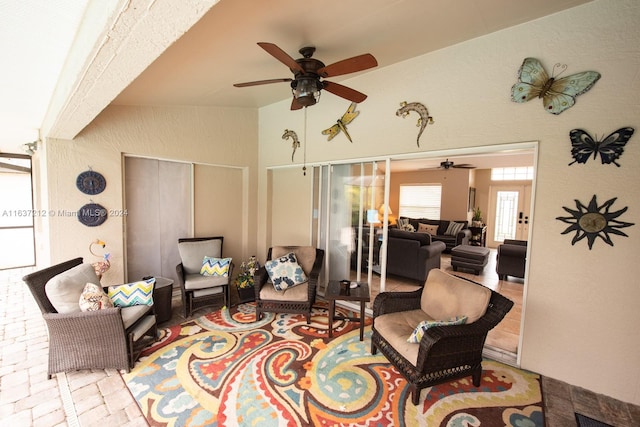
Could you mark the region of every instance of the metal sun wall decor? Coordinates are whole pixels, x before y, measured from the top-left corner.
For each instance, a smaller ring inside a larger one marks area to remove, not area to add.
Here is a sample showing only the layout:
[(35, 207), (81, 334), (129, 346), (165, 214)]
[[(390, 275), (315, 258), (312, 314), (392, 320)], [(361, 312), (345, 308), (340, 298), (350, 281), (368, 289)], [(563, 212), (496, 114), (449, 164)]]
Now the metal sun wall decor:
[(292, 162), (294, 161), (294, 156), (297, 148), (300, 147), (300, 143), (297, 135), (295, 131), (287, 129), (286, 128), (283, 134), (281, 139), (286, 140), (290, 138), (292, 139), (292, 148), (293, 150), (291, 158)]
[(597, 71), (587, 71), (570, 75), (562, 78), (557, 77), (568, 68), (566, 64), (554, 64), (553, 73), (550, 78), (540, 62), (534, 58), (526, 58), (518, 71), (518, 82), (511, 87), (511, 101), (522, 103), (537, 97), (542, 98), (544, 108), (547, 112), (558, 115), (575, 104), (575, 98), (591, 89), (601, 76)]
[(341, 130), (349, 141), (353, 142), (351, 137), (348, 132), (346, 126), (350, 123), (359, 115), (360, 111), (355, 111), (357, 104), (354, 102), (352, 102), (347, 110), (341, 118), (337, 120), (336, 124), (335, 124), (329, 128), (322, 131), (322, 135), (329, 135), (327, 139), (330, 142)]
[(567, 234), (576, 231), (571, 243), (574, 245), (579, 241), (586, 237), (590, 251), (597, 237), (601, 238), (606, 243), (613, 247), (613, 243), (609, 235), (612, 234), (627, 237), (629, 236), (619, 229), (634, 225), (634, 223), (620, 221), (616, 219), (628, 210), (628, 206), (614, 212), (610, 212), (610, 208), (617, 198), (613, 198), (607, 201), (602, 206), (597, 206), (596, 195), (594, 195), (587, 206), (583, 205), (579, 200), (575, 200), (577, 211), (566, 207), (562, 208), (572, 216), (556, 217), (556, 219), (571, 225), (560, 234)]
[(420, 138), (427, 124), (433, 124), (434, 122), (433, 118), (429, 114), (427, 109), (424, 104), (418, 102), (414, 102), (408, 103), (404, 101), (400, 103), (401, 108), (396, 111), (396, 116), (404, 118), (409, 115), (411, 111), (417, 112), (419, 116), (416, 127), (420, 127), (417, 138), (417, 146), (420, 147)]
[(594, 138), (588, 133), (581, 129), (574, 129), (569, 132), (572, 147), (571, 154), (574, 159), (569, 165), (576, 163), (586, 163), (592, 153), (594, 161), (599, 153), (600, 155), (602, 164), (615, 164), (618, 168), (621, 165), (615, 161), (623, 154), (624, 147), (634, 133), (634, 129), (630, 127), (624, 127), (613, 132), (605, 138), (601, 140)]

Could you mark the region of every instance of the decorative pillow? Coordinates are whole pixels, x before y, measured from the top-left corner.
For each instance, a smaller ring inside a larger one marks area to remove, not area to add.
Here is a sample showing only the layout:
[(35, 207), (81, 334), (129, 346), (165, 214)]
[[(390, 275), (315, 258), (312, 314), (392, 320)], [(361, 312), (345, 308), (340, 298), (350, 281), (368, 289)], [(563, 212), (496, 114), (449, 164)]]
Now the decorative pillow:
[(410, 224), (409, 219), (407, 218), (399, 218), (397, 221), (397, 223), (398, 227), (402, 229), (405, 226)]
[(215, 276), (228, 277), (229, 270), (232, 258), (221, 258), (211, 257), (205, 256), (203, 260), (202, 266), (200, 274), (204, 276)]
[(400, 229), (404, 231), (415, 232), (415, 229), (413, 225), (408, 223), (401, 226), (400, 225)]
[(431, 235), (437, 235), (438, 227), (437, 225), (431, 225), (427, 224), (419, 223), (418, 230), (418, 232), (425, 233), (427, 233)]
[(48, 281), (45, 286), (45, 292), (51, 303), (58, 313), (68, 313), (81, 312), (78, 302), (84, 288), (87, 283), (99, 284), (100, 282), (92, 265), (88, 263), (84, 263), (74, 267), (55, 276)]
[(292, 252), (283, 256), (265, 263), (265, 268), (274, 286), (277, 291), (283, 291), (294, 286), (307, 282), (308, 279), (302, 268), (298, 263), (295, 254)]
[(85, 286), (79, 300), (79, 304), (81, 311), (95, 311), (107, 308), (113, 308), (114, 306), (111, 300), (101, 287), (95, 284), (89, 282)]
[(407, 340), (407, 342), (412, 343), (419, 343), (424, 335), (425, 332), (430, 328), (437, 326), (446, 326), (466, 324), (467, 316), (457, 316), (446, 320), (427, 320), (420, 322)]
[(462, 230), (465, 225), (464, 223), (451, 222), (445, 232), (445, 235), (456, 236)]
[(152, 278), (132, 283), (108, 287), (108, 295), (115, 307), (126, 307), (138, 305), (153, 305), (153, 290), (155, 282), (155, 278)]

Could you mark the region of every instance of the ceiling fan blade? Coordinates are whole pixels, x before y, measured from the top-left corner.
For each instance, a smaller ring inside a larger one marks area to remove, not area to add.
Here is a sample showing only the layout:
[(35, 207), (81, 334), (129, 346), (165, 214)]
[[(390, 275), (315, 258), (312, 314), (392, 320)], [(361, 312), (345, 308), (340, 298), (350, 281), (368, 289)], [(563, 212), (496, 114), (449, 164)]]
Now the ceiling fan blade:
[(451, 166), (454, 168), (472, 169), (473, 169), (476, 167), (470, 164), (456, 164)]
[(317, 74), (323, 77), (332, 77), (347, 74), (372, 68), (378, 65), (377, 61), (373, 55), (367, 53), (365, 54), (343, 60), (323, 67), (318, 70)]
[(323, 88), (328, 91), (336, 95), (356, 103), (360, 103), (364, 101), (367, 97), (367, 95), (345, 86), (332, 82), (327, 81), (323, 81)]
[(276, 45), (272, 43), (262, 42), (258, 42), (257, 44), (270, 54), (288, 67), (295, 72), (305, 73), (304, 69), (289, 55), (284, 51)]
[(293, 80), (290, 78), (280, 78), (278, 79), (272, 79), (257, 81), (241, 83), (237, 83), (232, 86), (237, 87), (245, 87), (259, 85), (267, 84), (285, 82), (289, 82)]

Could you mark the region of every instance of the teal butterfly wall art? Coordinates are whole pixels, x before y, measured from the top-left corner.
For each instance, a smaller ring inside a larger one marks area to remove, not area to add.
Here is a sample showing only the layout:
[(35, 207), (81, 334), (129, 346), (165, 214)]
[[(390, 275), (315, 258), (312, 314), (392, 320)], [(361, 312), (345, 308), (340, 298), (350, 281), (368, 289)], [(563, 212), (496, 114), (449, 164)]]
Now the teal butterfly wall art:
[(598, 140), (582, 129), (574, 129), (570, 131), (570, 138), (572, 146), (571, 154), (574, 159), (569, 165), (576, 163), (586, 163), (593, 153), (594, 160), (600, 155), (602, 164), (615, 164), (618, 168), (621, 165), (615, 161), (623, 154), (624, 147), (634, 133), (634, 129), (630, 127), (625, 127), (616, 130), (603, 139)]
[(557, 115), (571, 107), (575, 104), (575, 98), (591, 89), (601, 76), (597, 71), (587, 71), (570, 75), (562, 78), (558, 78), (567, 68), (566, 64), (554, 64), (552, 76), (550, 77), (540, 62), (534, 58), (526, 58), (518, 71), (518, 82), (512, 86), (511, 93), (512, 102), (523, 103), (529, 101), (537, 97), (542, 99), (544, 108), (547, 112)]

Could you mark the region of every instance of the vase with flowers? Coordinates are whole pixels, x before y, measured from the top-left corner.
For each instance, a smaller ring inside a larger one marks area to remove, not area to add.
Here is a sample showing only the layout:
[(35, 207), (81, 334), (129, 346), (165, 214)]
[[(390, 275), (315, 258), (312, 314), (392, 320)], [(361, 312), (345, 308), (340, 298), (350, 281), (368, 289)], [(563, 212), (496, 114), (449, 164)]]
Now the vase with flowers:
[(254, 285), (254, 275), (260, 266), (255, 256), (251, 256), (248, 261), (243, 261), (240, 266), (238, 275), (233, 282), (237, 289), (239, 297), (241, 303), (247, 302), (255, 300)]

